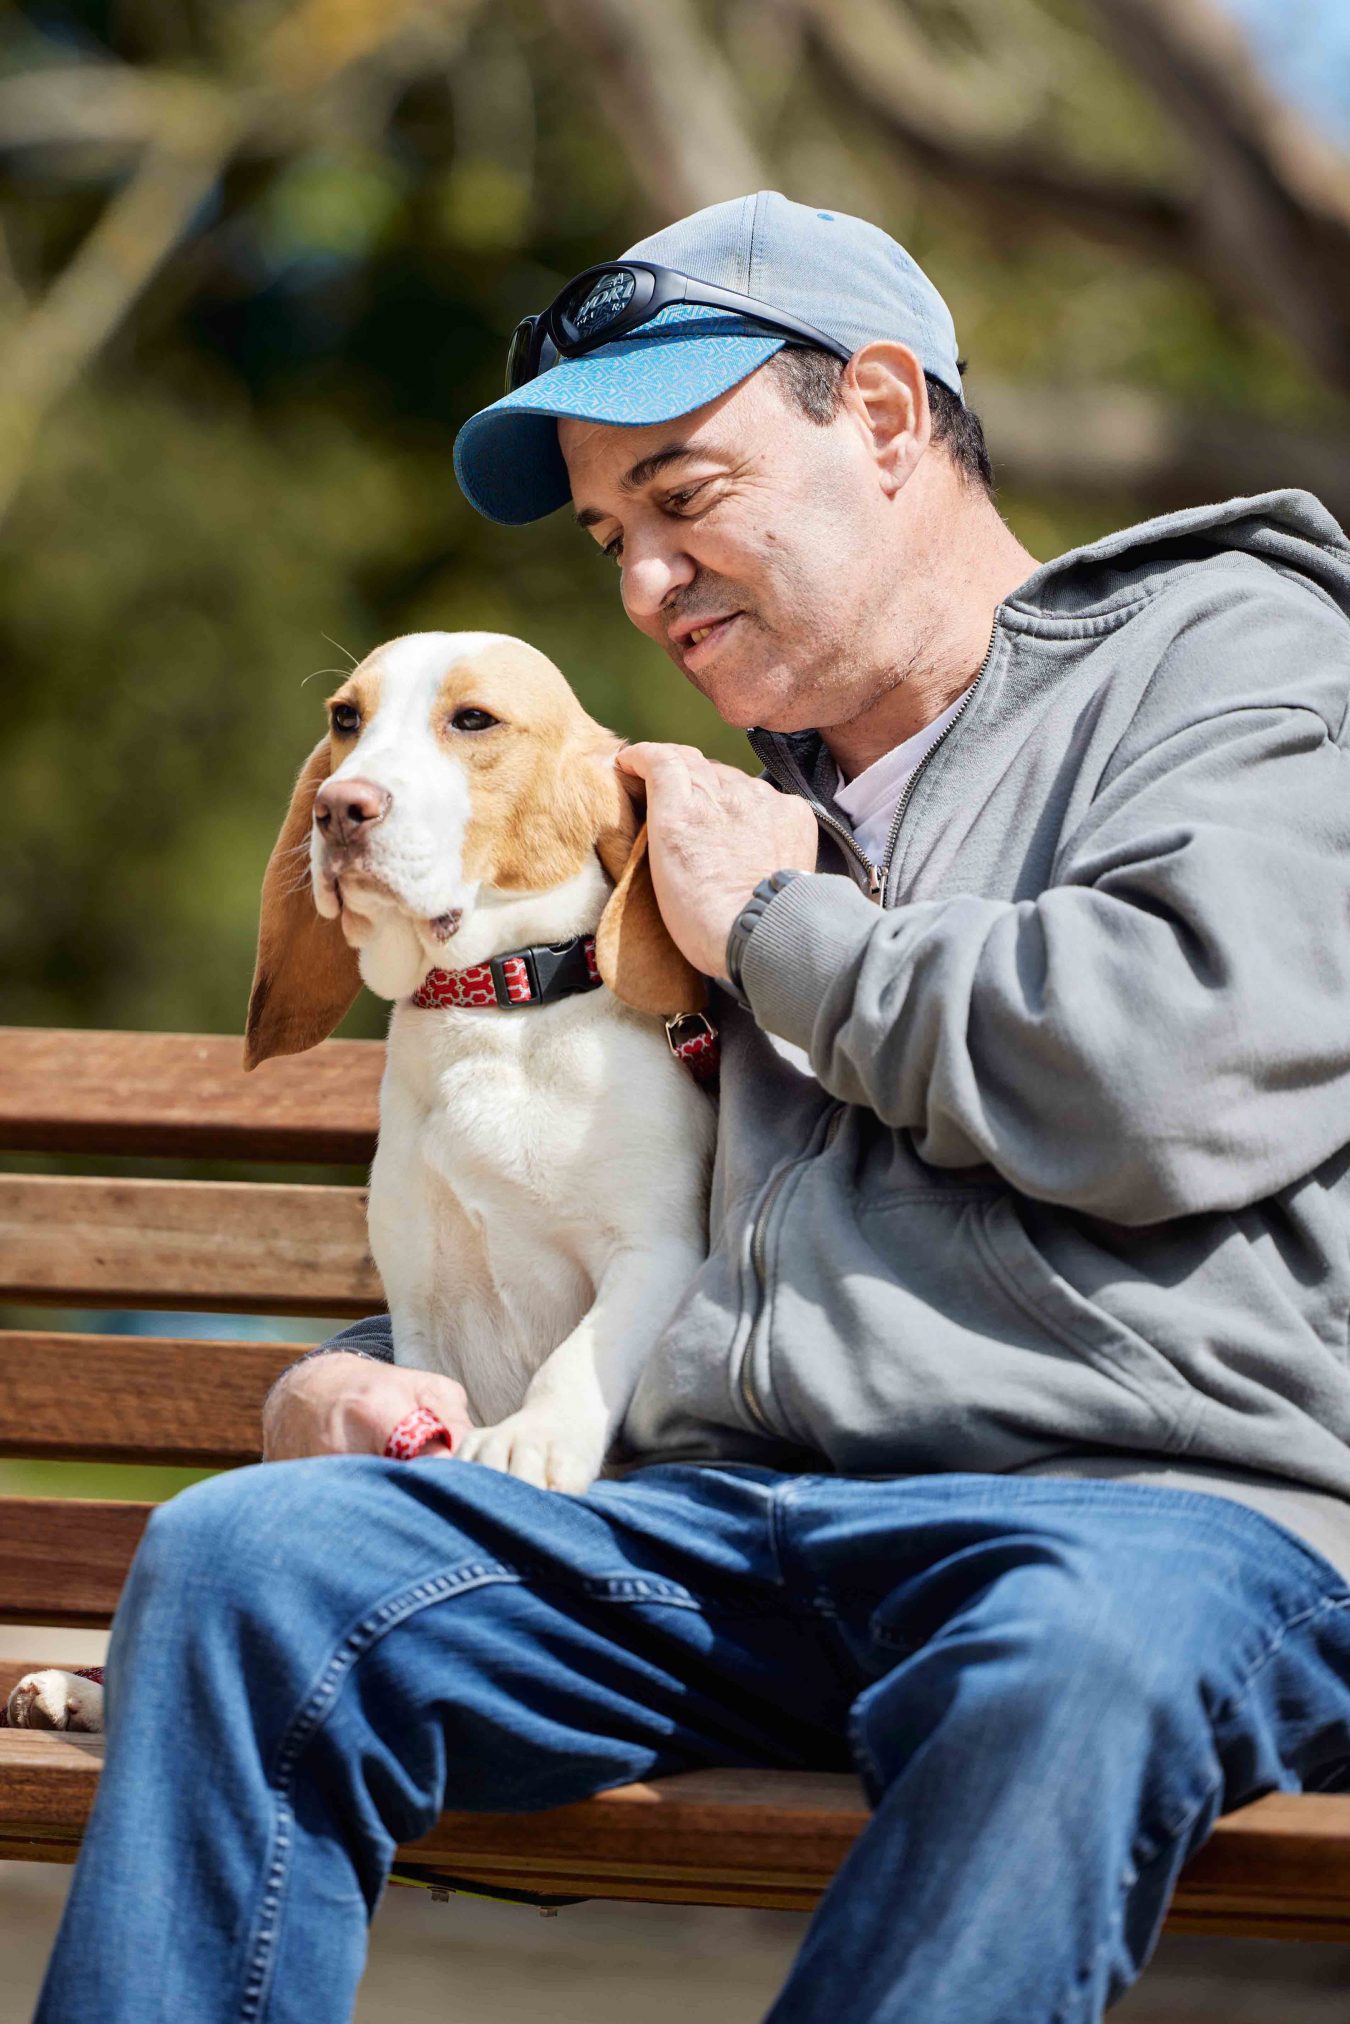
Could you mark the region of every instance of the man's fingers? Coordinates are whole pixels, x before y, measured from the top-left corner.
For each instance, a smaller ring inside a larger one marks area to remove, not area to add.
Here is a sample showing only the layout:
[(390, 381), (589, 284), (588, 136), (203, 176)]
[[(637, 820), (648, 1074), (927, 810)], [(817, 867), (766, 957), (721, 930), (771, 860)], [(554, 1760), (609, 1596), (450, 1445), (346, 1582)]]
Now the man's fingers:
[(623, 747), (617, 756), (618, 764), (625, 770), (647, 780), (691, 774), (709, 768), (712, 764), (704, 753), (692, 746), (667, 742), (646, 741)]
[[(475, 1425), (463, 1387), (458, 1382), (436, 1373), (417, 1373), (416, 1402), (430, 1409), (445, 1426), (456, 1444), (465, 1432)], [(449, 1455), (451, 1448), (440, 1442), (435, 1442), (421, 1452), (425, 1455)]]
[(625, 769), (622, 763), (625, 748), (615, 755), (615, 769), (617, 778), (624, 791), (639, 810), (645, 808), (646, 796), (646, 779), (635, 770)]

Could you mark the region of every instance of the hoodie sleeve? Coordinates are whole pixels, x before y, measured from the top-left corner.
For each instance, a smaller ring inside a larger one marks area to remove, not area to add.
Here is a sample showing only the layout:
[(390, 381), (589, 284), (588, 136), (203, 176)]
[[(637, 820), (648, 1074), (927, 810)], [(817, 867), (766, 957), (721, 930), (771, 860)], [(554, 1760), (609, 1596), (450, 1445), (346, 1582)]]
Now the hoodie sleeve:
[[(824, 1089), (911, 1133), (919, 1156), (940, 1168), (988, 1164), (1023, 1194), (1131, 1226), (1246, 1205), (1291, 1185), (1350, 1143), (1350, 769), (1340, 744), (1350, 640), (1343, 617), (1304, 591), (1242, 592), (1202, 624), (1181, 627), (1085, 816), (1062, 840), (1052, 885), (1022, 902), (963, 895), (879, 912), (849, 880), (818, 874), (793, 880), (771, 903), (751, 936), (742, 971), (747, 998), (760, 1025), (805, 1049)], [(1247, 673), (1240, 685), (1217, 674), (1237, 658)]]

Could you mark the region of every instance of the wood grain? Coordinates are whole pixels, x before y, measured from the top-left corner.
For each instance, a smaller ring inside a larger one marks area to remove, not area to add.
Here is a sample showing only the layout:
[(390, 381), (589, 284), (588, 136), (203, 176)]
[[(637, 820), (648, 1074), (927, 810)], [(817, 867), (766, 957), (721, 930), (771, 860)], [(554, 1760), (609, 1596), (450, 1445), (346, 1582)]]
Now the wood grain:
[(364, 1191), (352, 1188), (265, 1184), (93, 1179), (0, 1175), (0, 1300), (98, 1307), (158, 1307), (326, 1316), (354, 1316), (382, 1310), (383, 1295), (366, 1240)]
[(12, 1151), (67, 1151), (347, 1163), (368, 1161), (373, 1153), (383, 1044), (328, 1041), (306, 1055), (273, 1060), (246, 1076), (242, 1069), (242, 1038), (217, 1036), (0, 1027), (0, 1146)]
[[(0, 1456), (209, 1467), (250, 1463), (259, 1459), (261, 1404), (276, 1376), (305, 1351), (305, 1343), (264, 1343), (0, 1330)], [(78, 1397), (79, 1412), (71, 1412), (72, 1389)]]
[[(869, 1818), (861, 1787), (849, 1776), (716, 1769), (619, 1789), (578, 1805), (524, 1816), (446, 1813), (429, 1835), (398, 1850), (394, 1866), (553, 1895), (810, 1909)], [(1271, 1795), (1224, 1819), (1182, 1877), (1168, 1921), (1177, 1930), (1332, 1939), (1350, 1939), (1350, 1795)], [(72, 1860), (91, 1806), (103, 1739), (0, 1730), (0, 1854)], [(3, 1692), (27, 1666), (0, 1668)]]
[(12, 1497), (0, 1499), (0, 1622), (40, 1623), (64, 1627), (104, 1627), (110, 1622), (136, 1547), (154, 1507), (148, 1504), (107, 1500)]

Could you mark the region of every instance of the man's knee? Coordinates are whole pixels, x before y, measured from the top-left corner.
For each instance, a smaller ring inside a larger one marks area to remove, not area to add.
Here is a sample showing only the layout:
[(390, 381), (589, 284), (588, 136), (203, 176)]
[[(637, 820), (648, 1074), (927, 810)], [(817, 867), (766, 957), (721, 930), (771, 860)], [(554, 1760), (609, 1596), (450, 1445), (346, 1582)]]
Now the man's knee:
[(983, 1576), (969, 1567), (963, 1592), (943, 1621), (920, 1635), (902, 1597), (884, 1628), (897, 1652), (896, 1666), (862, 1700), (863, 1726), (880, 1756), (906, 1755), (920, 1733), (979, 1734), (1027, 1762), (1146, 1757), (1159, 1748), (1193, 1754), (1207, 1739), (1202, 1656), (1194, 1649), (1194, 1621), (1178, 1582), (1169, 1587), (1159, 1570), (1153, 1587), (1129, 1567), (1128, 1542), (1109, 1542), (1101, 1548), (1066, 1529), (991, 1546)]

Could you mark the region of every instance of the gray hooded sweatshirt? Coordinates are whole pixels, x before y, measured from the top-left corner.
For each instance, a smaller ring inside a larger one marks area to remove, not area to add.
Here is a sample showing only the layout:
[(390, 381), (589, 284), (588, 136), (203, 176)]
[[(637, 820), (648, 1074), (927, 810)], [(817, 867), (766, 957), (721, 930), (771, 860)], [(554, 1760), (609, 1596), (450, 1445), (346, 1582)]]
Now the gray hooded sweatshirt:
[[(770, 780), (812, 802), (823, 827), (817, 872), (788, 884), (758, 921), (742, 969), (752, 1015), (720, 996), (724, 1067), (708, 1258), (646, 1364), (622, 1435), (627, 1461), (727, 1459), (868, 1475), (972, 1471), (1115, 1475), (1218, 1491), (1265, 1510), (1350, 1570), (1350, 1251), (1350, 542), (1314, 497), (1293, 490), (1177, 513), (1118, 533), (1042, 566), (998, 608), (985, 665), (897, 808), (885, 866), (869, 866), (832, 797), (837, 771), (817, 733), (750, 735)], [(805, 1050), (811, 1073), (786, 1061), (768, 1035)]]

